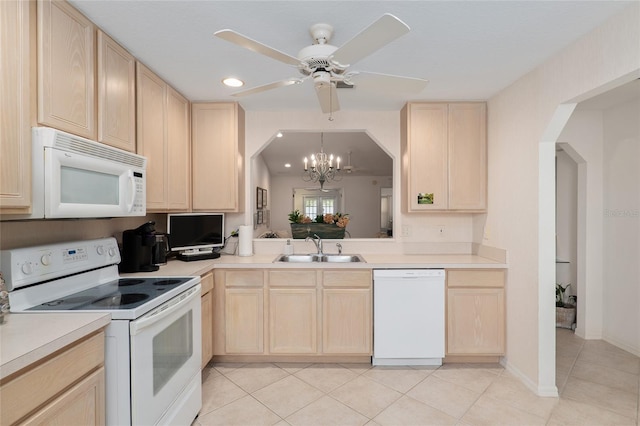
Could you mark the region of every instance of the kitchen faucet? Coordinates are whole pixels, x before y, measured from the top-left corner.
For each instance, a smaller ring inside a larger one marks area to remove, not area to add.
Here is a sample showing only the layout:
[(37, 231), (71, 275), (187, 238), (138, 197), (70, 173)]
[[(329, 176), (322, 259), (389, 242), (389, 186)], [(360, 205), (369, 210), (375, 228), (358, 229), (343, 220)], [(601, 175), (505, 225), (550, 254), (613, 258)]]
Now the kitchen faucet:
[(309, 236), (305, 237), (305, 241), (312, 241), (315, 245), (317, 250), (317, 254), (319, 255), (323, 255), (323, 243), (321, 238), (316, 234), (314, 234), (313, 237)]

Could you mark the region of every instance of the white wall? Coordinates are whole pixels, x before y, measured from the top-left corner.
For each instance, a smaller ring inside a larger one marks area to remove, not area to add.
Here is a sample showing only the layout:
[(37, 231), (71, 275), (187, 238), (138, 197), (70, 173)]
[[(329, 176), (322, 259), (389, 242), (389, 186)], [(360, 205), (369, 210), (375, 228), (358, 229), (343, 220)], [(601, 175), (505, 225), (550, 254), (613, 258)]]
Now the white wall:
[(612, 343), (640, 356), (640, 266), (640, 101), (636, 100), (605, 110), (603, 118), (604, 126), (604, 231), (603, 338)]
[(635, 4), (561, 51), (555, 56), (489, 100), (488, 111), (489, 208), (484, 230), (490, 232), (485, 244), (506, 249), (509, 253), (509, 272), (507, 298), (507, 367), (540, 394), (551, 395), (555, 394), (555, 310), (554, 306), (555, 256), (555, 216), (553, 167), (554, 147), (551, 140), (545, 140), (545, 133), (561, 104), (575, 102), (594, 95), (613, 81), (625, 82), (640, 75), (640, 50), (637, 43), (640, 38), (640, 5)]

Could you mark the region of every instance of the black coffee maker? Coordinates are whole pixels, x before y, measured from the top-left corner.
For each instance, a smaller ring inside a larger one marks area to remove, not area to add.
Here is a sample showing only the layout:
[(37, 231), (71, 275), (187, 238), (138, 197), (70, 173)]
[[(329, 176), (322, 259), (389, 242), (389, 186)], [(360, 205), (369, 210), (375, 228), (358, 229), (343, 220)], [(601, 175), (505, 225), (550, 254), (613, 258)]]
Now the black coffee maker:
[(155, 222), (150, 221), (135, 229), (123, 231), (122, 250), (122, 259), (118, 269), (122, 272), (149, 272), (158, 270), (160, 266), (154, 265), (153, 256), (153, 250), (156, 243)]

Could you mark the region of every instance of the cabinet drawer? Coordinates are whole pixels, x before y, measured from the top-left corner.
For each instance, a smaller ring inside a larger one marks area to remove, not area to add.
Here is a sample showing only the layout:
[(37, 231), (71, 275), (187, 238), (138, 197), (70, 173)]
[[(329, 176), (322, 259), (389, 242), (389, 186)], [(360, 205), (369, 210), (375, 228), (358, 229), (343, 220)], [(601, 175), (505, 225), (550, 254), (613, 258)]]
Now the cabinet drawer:
[(330, 287), (345, 287), (370, 288), (372, 285), (372, 281), (371, 270), (327, 270), (323, 272), (323, 285), (325, 288)]
[(75, 345), (32, 369), (1, 385), (0, 390), (0, 406), (13, 408), (1, 410), (0, 423), (4, 425), (12, 424), (42, 405), (53, 397), (59, 394), (84, 376), (104, 363), (104, 346), (105, 336), (103, 331)]
[(224, 272), (224, 282), (226, 287), (263, 287), (263, 270), (228, 270)]
[(317, 274), (315, 270), (298, 270), (294, 271), (288, 270), (271, 270), (269, 273), (269, 287), (315, 287), (317, 284)]
[(458, 287), (504, 287), (505, 277), (505, 270), (447, 270), (447, 285), (449, 288)]

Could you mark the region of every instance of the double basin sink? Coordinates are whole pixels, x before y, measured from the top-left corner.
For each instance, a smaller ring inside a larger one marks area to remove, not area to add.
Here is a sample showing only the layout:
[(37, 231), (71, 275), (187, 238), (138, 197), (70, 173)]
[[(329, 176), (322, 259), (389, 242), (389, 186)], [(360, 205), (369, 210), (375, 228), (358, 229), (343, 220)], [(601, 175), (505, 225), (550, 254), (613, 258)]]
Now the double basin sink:
[(357, 262), (366, 263), (362, 256), (355, 254), (298, 254), (284, 255), (284, 254), (278, 256), (274, 261), (274, 263), (280, 262), (299, 263), (350, 263)]

